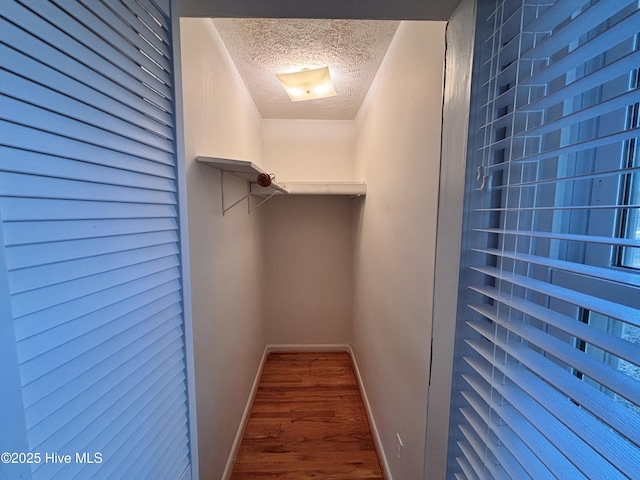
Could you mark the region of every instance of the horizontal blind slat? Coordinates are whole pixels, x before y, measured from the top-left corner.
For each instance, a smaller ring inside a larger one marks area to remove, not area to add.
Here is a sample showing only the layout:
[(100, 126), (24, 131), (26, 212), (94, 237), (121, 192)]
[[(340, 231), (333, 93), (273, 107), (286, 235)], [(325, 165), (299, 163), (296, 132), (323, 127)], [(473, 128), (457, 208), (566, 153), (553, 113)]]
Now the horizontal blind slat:
[[(635, 458), (635, 448), (615, 434), (596, 419), (578, 408), (568, 399), (560, 394), (553, 388), (519, 365), (504, 363), (499, 361), (492, 363), (500, 372), (508, 377), (513, 384), (519, 388), (530, 398), (561, 422), (567, 430), (573, 432), (594, 450), (589, 452), (590, 457), (595, 458), (601, 456), (604, 461), (593, 460), (601, 462), (601, 468), (610, 470), (607, 475), (618, 475), (623, 474), (623, 478), (632, 478), (635, 474), (640, 473), (640, 460)], [(487, 342), (475, 340), (467, 340), (468, 344), (490, 362), (494, 357), (494, 351), (491, 345)], [(498, 341), (498, 346), (509, 348), (508, 342)]]
[[(472, 414), (478, 417), (478, 421), (489, 427), (501, 444), (510, 451), (512, 455), (520, 464), (527, 475), (535, 480), (555, 480), (557, 479), (540, 461), (518, 436), (508, 427), (495, 421), (489, 422), (488, 420), (489, 414), (484, 412), (483, 404), (484, 402), (478, 394), (474, 390), (460, 392), (473, 409), (461, 409), (463, 415), (468, 419)], [(524, 478), (520, 476), (514, 477), (512, 474), (512, 478)]]
[[(631, 411), (604, 394), (594, 394), (592, 387), (577, 377), (555, 363), (542, 357), (524, 344), (515, 344), (508, 345), (508, 353), (548, 383), (555, 386), (558, 390), (577, 402), (584, 408), (620, 434), (620, 435), (640, 447), (640, 419)], [(474, 329), (482, 329), (485, 337), (488, 333), (486, 327), (476, 323)]]
[[(523, 28), (524, 32), (536, 32), (545, 29), (546, 25), (554, 26), (571, 17), (571, 21), (564, 26), (547, 37), (541, 42), (528, 51), (521, 53), (520, 58), (524, 59), (547, 58), (559, 50), (564, 48), (583, 33), (591, 30), (605, 21), (627, 6), (624, 2), (596, 2), (573, 18), (572, 13), (579, 11), (580, 4), (573, 2), (567, 2), (572, 8), (568, 9), (563, 6), (558, 7), (564, 16), (557, 16), (553, 19), (554, 11), (549, 10), (547, 15)], [(582, 4), (586, 3), (581, 0)]]
[(461, 425), (460, 429), (466, 441), (466, 444), (471, 447), (478, 458), (482, 458), (485, 471), (489, 473), (491, 477), (497, 480), (507, 480), (510, 478), (503, 469), (502, 463), (490, 457), (488, 458), (488, 453), (492, 454), (495, 449), (489, 446), (485, 449), (482, 441), (474, 431), (465, 425)]
[(526, 155), (512, 155), (511, 161), (488, 166), (488, 171), (497, 170), (503, 170), (507, 168), (512, 164), (525, 163), (535, 163), (554, 159), (557, 157), (583, 152), (606, 146), (620, 143), (640, 136), (640, 127), (636, 127), (623, 131), (610, 134), (602, 135), (594, 139), (578, 142), (573, 142), (559, 147), (546, 149), (538, 153), (534, 153)]
[(571, 2), (543, 2), (549, 5), (544, 11), (523, 27), (522, 31), (535, 33), (544, 32), (550, 32), (568, 18), (588, 4), (590, 0), (575, 0)]
[[(612, 170), (601, 170), (588, 173), (576, 173), (572, 175), (568, 174), (554, 177), (544, 177), (535, 179), (511, 182), (507, 184), (492, 186), (492, 189), (499, 190), (522, 188), (562, 184), (566, 182), (580, 182), (586, 180), (591, 180), (608, 179), (612, 177), (623, 177), (640, 171), (640, 166), (636, 167), (622, 168)], [(543, 206), (534, 203), (530, 206), (521, 208), (538, 209), (552, 209), (556, 208), (559, 210), (570, 208), (586, 208), (588, 205), (566, 205), (560, 204), (556, 206)], [(608, 205), (589, 205), (588, 207), (593, 209), (602, 208), (640, 208), (640, 205), (622, 205), (613, 203)], [(490, 209), (475, 209), (475, 211), (489, 211)], [(491, 210), (495, 211), (500, 209), (499, 207)], [(510, 205), (502, 208), (512, 208)], [(512, 207), (517, 209), (520, 207)]]
[[(515, 133), (514, 138), (536, 137), (573, 126), (577, 125), (581, 122), (603, 116), (616, 110), (625, 109), (630, 105), (640, 102), (640, 89), (623, 93), (592, 106), (581, 109), (535, 127)], [(528, 110), (524, 106), (523, 111)]]
[(509, 229), (489, 228), (474, 228), (474, 231), (495, 234), (541, 238), (556, 240), (561, 240), (575, 242), (602, 244), (614, 246), (640, 247), (640, 241), (626, 238), (598, 236), (594, 235), (585, 235), (565, 233), (553, 231), (514, 230)]
[[(636, 120), (640, 98), (638, 86), (640, 5), (636, 0), (604, 1), (496, 1), (478, 5), (478, 12), (491, 12), (478, 18), (478, 46), (475, 50), (469, 151), (467, 178), (478, 168), (478, 184), (467, 187), (463, 223), (469, 227), (464, 235), (457, 317), (452, 403), (448, 474), (463, 479), (472, 464), (482, 476), (495, 464), (521, 458), (542, 462), (541, 473), (557, 478), (640, 478), (640, 380), (640, 345), (636, 344), (640, 325), (640, 290), (637, 186), (640, 169), (636, 155), (640, 129)], [(511, 433), (510, 444), (522, 443), (524, 447), (504, 458), (475, 452), (496, 452), (506, 440), (494, 433), (500, 429)]]
[(624, 285), (628, 285), (640, 287), (640, 278), (636, 273), (621, 269), (607, 268), (580, 263), (556, 259), (540, 255), (535, 255), (492, 248), (474, 248), (473, 251), (496, 257), (510, 259), (526, 263), (534, 264), (562, 270), (599, 279), (607, 280)]
[[(531, 478), (509, 452), (505, 446), (492, 435), (488, 435), (492, 431), (487, 431), (487, 427), (472, 410), (461, 409), (461, 412), (471, 426), (479, 442), (475, 446), (471, 440), (473, 434), (465, 434), (465, 436), (476, 452), (481, 451), (486, 447), (492, 454), (501, 468), (498, 472), (496, 468), (491, 470), (494, 477), (498, 478), (511, 479), (517, 478), (524, 480)], [(462, 425), (463, 434), (467, 429)]]
[(632, 363), (638, 363), (640, 358), (639, 351), (640, 347), (617, 336), (593, 328), (588, 325), (573, 318), (554, 311), (549, 308), (501, 291), (493, 287), (473, 285), (469, 288), (508, 307), (513, 308), (521, 312), (591, 344), (608, 352), (613, 353), (618, 357)]
[[(610, 64), (604, 66), (596, 71), (589, 74), (563, 86), (553, 93), (543, 96), (517, 109), (522, 112), (530, 111), (543, 110), (574, 96), (584, 93), (588, 90), (604, 84), (617, 76), (630, 72), (640, 64), (640, 51), (635, 51), (628, 54)], [(608, 102), (601, 102), (604, 105)]]
[[(637, 387), (637, 380), (621, 372), (577, 349), (572, 345), (566, 343), (526, 323), (518, 321), (508, 321), (493, 308), (483, 305), (469, 305), (473, 310), (498, 323), (505, 328), (535, 345), (542, 350), (552, 355), (561, 361), (635, 404), (640, 406), (640, 392)], [(469, 326), (485, 335), (486, 330), (478, 330), (483, 325), (474, 323)]]
[[(525, 212), (533, 212), (531, 213), (546, 212), (591, 211), (604, 210), (615, 211), (640, 209), (640, 206), (604, 205), (592, 206), (584, 205), (561, 206), (546, 206), (540, 207), (530, 206), (526, 207), (518, 206), (508, 206), (500, 208), (482, 208), (474, 209), (475, 212), (504, 212), (508, 213)], [(508, 186), (503, 189), (520, 189), (533, 188), (534, 186), (525, 185), (513, 187)], [(500, 188), (496, 188), (496, 190), (500, 190)]]
[(502, 271), (493, 267), (473, 267), (474, 270), (492, 277), (498, 279), (533, 290), (548, 296), (591, 310), (595, 311), (637, 327), (640, 327), (640, 309), (616, 303), (608, 300), (574, 291), (570, 289), (542, 281), (509, 272)]
[(477, 457), (476, 453), (466, 441), (462, 441), (457, 444), (464, 455), (464, 461), (461, 465), (468, 479), (489, 480), (493, 480), (493, 478), (487, 470), (481, 459)]
[[(611, 479), (628, 480), (607, 462), (597, 455), (593, 455), (590, 447), (575, 434), (567, 430), (558, 430), (552, 416), (532, 399), (515, 386), (493, 382), (492, 387), (502, 396), (553, 445), (585, 475)], [(484, 367), (476, 358), (465, 357), (465, 361), (481, 375), (487, 382), (491, 382), (491, 372), (488, 367)]]
[(501, 418), (504, 423), (502, 427), (511, 429), (518, 437), (548, 470), (552, 472), (555, 478), (563, 478), (563, 476), (574, 479), (587, 480), (586, 476), (576, 468), (574, 464), (569, 461), (565, 455), (545, 438), (541, 432), (535, 428), (534, 424), (524, 420), (511, 404), (497, 401), (492, 394), (490, 383), (474, 369), (474, 373), (466, 373), (461, 375), (465, 381), (486, 403), (490, 404), (493, 411)]
[[(526, 323), (518, 321), (510, 321), (491, 307), (480, 305), (469, 305), (476, 311), (510, 331), (530, 342), (545, 352), (549, 353), (569, 366), (580, 372), (621, 396), (640, 406), (640, 388), (634, 379), (615, 369), (601, 362), (570, 345)], [(473, 329), (484, 335), (488, 331), (482, 329), (482, 323), (469, 323)]]
[[(640, 11), (632, 12), (620, 21), (608, 27), (599, 34), (573, 50), (562, 58), (550, 64), (545, 68), (528, 77), (519, 80), (519, 86), (528, 86), (536, 84), (545, 84), (555, 79), (586, 59), (589, 59), (605, 52), (624, 38), (631, 38), (636, 32), (638, 23), (640, 25)], [(559, 2), (555, 4), (566, 5), (572, 8), (570, 3), (565, 3)]]

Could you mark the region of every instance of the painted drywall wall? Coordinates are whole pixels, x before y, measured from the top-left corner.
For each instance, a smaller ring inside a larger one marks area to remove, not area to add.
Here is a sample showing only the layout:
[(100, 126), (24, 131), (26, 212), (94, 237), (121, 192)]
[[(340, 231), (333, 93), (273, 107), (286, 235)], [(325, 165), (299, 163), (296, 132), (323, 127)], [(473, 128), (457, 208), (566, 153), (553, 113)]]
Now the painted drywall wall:
[[(210, 20), (204, 19), (181, 19), (181, 30), (185, 136), (193, 317), (200, 478), (222, 478), (223, 473), (257, 372), (264, 347), (262, 315), (262, 216), (259, 210), (248, 216), (245, 203), (237, 206), (223, 217), (221, 209), (220, 171), (195, 161), (195, 156), (204, 155), (253, 160), (259, 163), (262, 155), (262, 121)], [(246, 191), (246, 183), (228, 175), (225, 179), (225, 197), (240, 198)]]
[[(273, 198), (265, 206), (264, 258), (266, 263), (264, 286), (265, 335), (268, 344), (342, 344), (349, 343), (352, 317), (353, 277), (352, 261), (353, 257), (352, 199), (342, 197), (309, 196), (282, 197)], [(284, 183), (288, 181), (355, 181), (354, 144), (354, 122), (341, 120), (293, 120), (267, 119), (263, 121), (264, 167)]]
[[(356, 171), (368, 184), (367, 197), (358, 212), (359, 222), (356, 235), (354, 322), (352, 343), (382, 443), (394, 480), (421, 479), (423, 474), (434, 277), (435, 235), (438, 196), (445, 22), (402, 22), (356, 120)], [(404, 445), (398, 459), (396, 438), (398, 432)]]
[(271, 200), (266, 209), (264, 256), (266, 268), (264, 288), (265, 336), (268, 344), (308, 345), (313, 344), (348, 344), (350, 339), (353, 305), (353, 219), (352, 199), (344, 197), (295, 196), (289, 197), (282, 196)]
[(276, 174), (276, 178), (281, 181), (322, 182), (342, 182), (355, 181), (354, 141), (355, 137), (354, 120), (301, 120), (265, 119), (263, 123), (264, 147), (264, 168)]

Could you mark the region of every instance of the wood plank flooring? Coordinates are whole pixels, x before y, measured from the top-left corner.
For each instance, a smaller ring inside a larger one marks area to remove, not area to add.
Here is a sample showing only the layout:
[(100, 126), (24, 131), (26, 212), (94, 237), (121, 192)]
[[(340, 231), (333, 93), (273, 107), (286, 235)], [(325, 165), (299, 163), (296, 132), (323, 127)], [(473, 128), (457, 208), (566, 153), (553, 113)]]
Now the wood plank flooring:
[(260, 479), (321, 479), (326, 480), (349, 479), (384, 479), (355, 377), (349, 354), (345, 352), (305, 353), (271, 353), (267, 358), (231, 476), (231, 480)]

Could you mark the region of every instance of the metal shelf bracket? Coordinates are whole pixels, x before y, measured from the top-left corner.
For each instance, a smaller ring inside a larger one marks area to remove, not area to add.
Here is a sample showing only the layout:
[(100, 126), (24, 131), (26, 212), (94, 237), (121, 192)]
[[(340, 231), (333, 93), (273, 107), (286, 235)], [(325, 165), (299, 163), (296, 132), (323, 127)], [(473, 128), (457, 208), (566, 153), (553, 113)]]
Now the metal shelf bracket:
[[(267, 194), (266, 199), (264, 196), (253, 191), (253, 186), (258, 184), (249, 180), (246, 180), (247, 193), (239, 199), (234, 202), (229, 206), (225, 206), (224, 183), (224, 179), (225, 171), (221, 171), (220, 180), (221, 178), (221, 198), (222, 212), (223, 216), (231, 209), (245, 200), (247, 200), (247, 211), (249, 214), (268, 201), (275, 195), (282, 190), (275, 189)], [(251, 205), (251, 196), (256, 196), (262, 200), (253, 207)]]

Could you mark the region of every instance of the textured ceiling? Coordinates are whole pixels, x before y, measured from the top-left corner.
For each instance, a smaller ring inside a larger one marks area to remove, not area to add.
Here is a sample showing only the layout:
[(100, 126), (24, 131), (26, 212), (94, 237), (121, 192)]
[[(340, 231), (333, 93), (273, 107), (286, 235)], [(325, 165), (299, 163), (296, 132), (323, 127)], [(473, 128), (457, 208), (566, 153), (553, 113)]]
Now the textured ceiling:
[[(219, 18), (212, 20), (263, 118), (340, 119), (353, 119), (357, 112), (377, 71), (398, 26), (399, 21), (366, 20), (291, 19)], [(284, 73), (305, 68), (325, 66), (329, 67), (337, 95), (329, 98), (292, 103), (276, 77), (276, 73)]]

